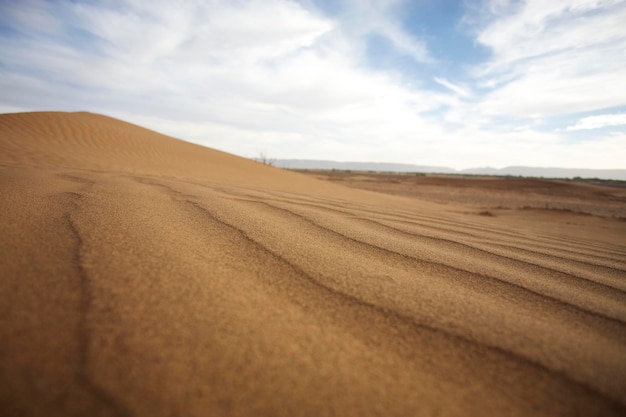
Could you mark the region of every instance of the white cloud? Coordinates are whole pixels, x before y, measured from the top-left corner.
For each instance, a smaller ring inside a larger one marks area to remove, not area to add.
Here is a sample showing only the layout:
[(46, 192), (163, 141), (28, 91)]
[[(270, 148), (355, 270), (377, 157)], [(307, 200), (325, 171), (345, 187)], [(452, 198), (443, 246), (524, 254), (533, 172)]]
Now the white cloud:
[(626, 32), (623, 28), (626, 17), (626, 0), (567, 0), (549, 1), (529, 0), (516, 7), (496, 7), (500, 12), (491, 23), (479, 31), (476, 40), (493, 51), (493, 58), (481, 67), (477, 73), (484, 86), (492, 89), (479, 107), (487, 114), (504, 114), (521, 117), (539, 117), (597, 110), (626, 104), (626, 46)]
[[(95, 3), (61, 3), (56, 22), (65, 30), (77, 30), (89, 36), (100, 53), (93, 53), (54, 35), (33, 43), (31, 39), (4, 41), (3, 60), (25, 78), (32, 68), (40, 68), (45, 73), (31, 76), (37, 79), (46, 78), (57, 83), (77, 85), (107, 96), (130, 96), (125, 105), (141, 112), (157, 112), (160, 116), (198, 121), (203, 120), (251, 129), (272, 131), (298, 130), (316, 120), (332, 131), (332, 123), (346, 125), (345, 121), (329, 116), (334, 110), (353, 114), (353, 119), (369, 123), (386, 115), (397, 121), (394, 115), (434, 107), (437, 100), (417, 100), (412, 92), (401, 91), (390, 77), (358, 68), (353, 57), (343, 55), (341, 32), (334, 29), (337, 23), (290, 2), (274, 0), (270, 1), (219, 2), (173, 4), (169, 2), (124, 2), (124, 7), (108, 7)], [(47, 2), (34, 2), (22, 13), (49, 10)], [(390, 27), (381, 14), (375, 23), (376, 28)], [(387, 109), (402, 109), (391, 114)], [(364, 4), (363, 9), (369, 13), (370, 7)], [(112, 107), (122, 100), (113, 100)]]
[[(591, 111), (624, 105), (626, 101), (626, 59), (624, 59), (624, 68), (615, 64), (623, 58), (615, 58), (621, 49), (621, 45), (612, 45), (601, 48), (574, 52), (552, 57), (535, 59), (523, 71), (514, 67), (513, 71), (520, 73), (519, 77), (487, 94), (480, 105), (480, 109), (487, 114), (506, 114), (521, 117), (541, 117)], [(600, 67), (598, 71), (593, 70), (594, 65)]]
[(404, 10), (405, 2), (398, 0), (346, 0), (341, 3), (346, 11), (341, 16), (341, 29), (342, 35), (347, 37), (350, 44), (351, 54), (357, 46), (357, 53), (364, 54), (365, 44), (368, 36), (374, 34), (381, 36), (388, 40), (395, 50), (410, 57), (417, 62), (433, 62), (435, 58), (432, 57), (424, 40), (411, 35), (401, 28), (398, 22)]
[(618, 114), (609, 114), (594, 116), (585, 117), (580, 119), (575, 125), (569, 126), (565, 129), (568, 131), (582, 130), (595, 129), (606, 127), (615, 126), (626, 125), (626, 113), (620, 113)]
[(433, 77), (434, 81), (439, 84), (447, 88), (455, 93), (461, 97), (470, 97), (472, 94), (468, 88), (451, 82), (445, 78), (441, 77)]
[(540, 0), (526, 0), (515, 8), (507, 7), (505, 12), (478, 34), (477, 41), (493, 50), (495, 57), (490, 66), (504, 65), (520, 60), (571, 49), (579, 49), (607, 42), (623, 40), (625, 36), (623, 26), (625, 9), (623, 0), (555, 0), (547, 2)]
[[(623, 10), (619, 4), (611, 6), (618, 18), (598, 10), (585, 21), (580, 10), (591, 7), (591, 3), (550, 3), (542, 13), (535, 2), (526, 8), (504, 0), (488, 4), (494, 20), (479, 35), (480, 41), (494, 51), (494, 59), (477, 70), (477, 79), (429, 74), (412, 84), (419, 86), (432, 80), (451, 91), (443, 93), (405, 85), (391, 72), (374, 71), (363, 66), (364, 42), (372, 32), (384, 37), (399, 51), (439, 73), (426, 43), (405, 32), (396, 21), (404, 3), (349, 0), (349, 13), (327, 18), (306, 4), (283, 0), (182, 2), (136, 0), (80, 3), (63, 1), (54, 4), (41, 0), (0, 4), (0, 21), (6, 9), (4, 24), (20, 30), (21, 37), (0, 37), (0, 109), (87, 110), (109, 114), (171, 135), (252, 158), (261, 150), (272, 156), (346, 160), (393, 161), (467, 168), (479, 165), (554, 165), (557, 156), (562, 166), (605, 167), (626, 159), (623, 134), (570, 144), (564, 133), (546, 133), (523, 126), (534, 126), (526, 119), (625, 105), (623, 39), (614, 27)], [(591, 29), (602, 23), (607, 31), (595, 35)], [(580, 23), (581, 32), (574, 35), (573, 23)], [(489, 85), (487, 96), (480, 94), (485, 85)], [(520, 125), (510, 119), (523, 118)]]

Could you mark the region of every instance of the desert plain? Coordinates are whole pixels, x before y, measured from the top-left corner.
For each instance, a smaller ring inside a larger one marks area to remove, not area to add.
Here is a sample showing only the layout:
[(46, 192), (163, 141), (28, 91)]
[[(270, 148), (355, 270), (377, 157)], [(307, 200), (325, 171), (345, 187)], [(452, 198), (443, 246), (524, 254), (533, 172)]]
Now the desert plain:
[(624, 416), (626, 410), (626, 189), (616, 184), (521, 179), (467, 178), (290, 172), (170, 137), (96, 113), (40, 113), (0, 114), (0, 416)]

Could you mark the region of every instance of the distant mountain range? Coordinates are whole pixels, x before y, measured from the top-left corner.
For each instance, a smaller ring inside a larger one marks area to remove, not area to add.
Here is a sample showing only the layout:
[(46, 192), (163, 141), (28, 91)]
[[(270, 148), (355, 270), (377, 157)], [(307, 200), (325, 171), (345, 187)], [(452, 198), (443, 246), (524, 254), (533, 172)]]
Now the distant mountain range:
[(278, 159), (274, 161), (274, 166), (291, 169), (330, 169), (364, 171), (397, 172), (415, 172), (426, 173), (459, 174), (505, 176), (541, 177), (548, 178), (591, 178), (621, 180), (626, 181), (626, 169), (587, 169), (565, 168), (543, 168), (519, 166), (513, 166), (499, 169), (493, 168), (477, 168), (458, 170), (446, 167), (391, 163), (357, 162), (343, 162), (322, 160)]

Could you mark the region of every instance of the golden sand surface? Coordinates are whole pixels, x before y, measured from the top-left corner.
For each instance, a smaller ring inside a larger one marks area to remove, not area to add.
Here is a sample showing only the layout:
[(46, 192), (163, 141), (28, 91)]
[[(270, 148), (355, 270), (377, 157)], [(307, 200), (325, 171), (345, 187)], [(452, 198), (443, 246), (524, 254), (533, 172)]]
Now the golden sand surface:
[(180, 141), (115, 119), (88, 113), (28, 113), (0, 115), (0, 416), (626, 416), (626, 222), (597, 217), (522, 210), (499, 216), (477, 216), (459, 203), (440, 203), (349, 188)]

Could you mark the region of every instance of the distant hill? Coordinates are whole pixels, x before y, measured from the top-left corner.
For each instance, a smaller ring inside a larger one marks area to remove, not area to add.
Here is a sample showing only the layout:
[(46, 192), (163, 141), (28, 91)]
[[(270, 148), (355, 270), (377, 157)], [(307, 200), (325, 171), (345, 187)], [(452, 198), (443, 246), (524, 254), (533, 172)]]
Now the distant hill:
[(332, 169), (362, 171), (409, 172), (482, 175), (538, 177), (551, 178), (591, 178), (621, 180), (626, 181), (626, 169), (598, 169), (552, 168), (513, 166), (499, 169), (486, 167), (461, 170), (457, 170), (447, 167), (392, 163), (360, 162), (344, 162), (323, 160), (279, 159), (274, 161), (275, 166), (291, 169)]
[(445, 167), (429, 166), (422, 166), (409, 164), (391, 163), (361, 162), (342, 162), (322, 160), (283, 159), (279, 159), (274, 161), (275, 166), (283, 168), (294, 169), (335, 169), (344, 170), (367, 171), (396, 172), (413, 172), (436, 173), (458, 173), (453, 169)]
[(485, 175), (508, 175), (530, 177), (561, 178), (573, 178), (577, 177), (584, 178), (592, 178), (622, 180), (626, 180), (626, 169), (613, 169), (615, 170), (603, 169), (555, 168), (527, 167), (521, 166), (513, 166), (500, 169), (488, 168), (478, 168), (463, 170), (461, 173)]

